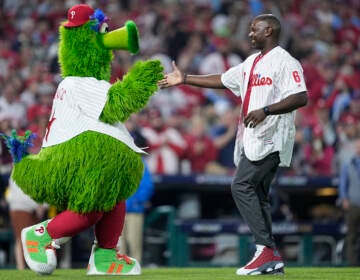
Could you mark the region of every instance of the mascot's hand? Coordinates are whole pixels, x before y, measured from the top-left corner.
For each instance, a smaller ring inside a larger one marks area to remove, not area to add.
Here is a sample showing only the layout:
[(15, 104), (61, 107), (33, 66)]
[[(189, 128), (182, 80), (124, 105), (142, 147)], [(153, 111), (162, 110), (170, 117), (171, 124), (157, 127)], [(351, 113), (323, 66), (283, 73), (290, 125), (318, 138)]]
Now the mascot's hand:
[(149, 60), (145, 61), (140, 61), (136, 62), (132, 70), (129, 71), (131, 71), (133, 75), (137, 76), (138, 81), (156, 85), (158, 81), (164, 78), (163, 69), (164, 71), (164, 69), (159, 60)]

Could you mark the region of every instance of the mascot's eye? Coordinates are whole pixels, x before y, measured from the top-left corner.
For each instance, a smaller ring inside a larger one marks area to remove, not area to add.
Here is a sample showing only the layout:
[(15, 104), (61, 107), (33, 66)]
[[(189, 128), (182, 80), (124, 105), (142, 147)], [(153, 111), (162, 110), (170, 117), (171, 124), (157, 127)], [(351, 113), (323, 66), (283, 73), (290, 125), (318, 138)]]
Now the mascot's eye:
[(108, 28), (109, 30), (108, 25), (108, 24), (104, 22), (105, 23), (102, 23), (99, 29), (99, 33), (103, 34), (108, 32)]

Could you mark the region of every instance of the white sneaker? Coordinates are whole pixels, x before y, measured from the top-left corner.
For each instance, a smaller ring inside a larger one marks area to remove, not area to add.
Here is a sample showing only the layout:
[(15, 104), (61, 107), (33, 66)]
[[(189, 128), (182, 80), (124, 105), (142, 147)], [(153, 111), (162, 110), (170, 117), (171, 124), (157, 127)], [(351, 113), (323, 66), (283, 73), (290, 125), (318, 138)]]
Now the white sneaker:
[(252, 260), (248, 264), (243, 267), (239, 268), (236, 272), (237, 275), (250, 275), (271, 274), (284, 274), (284, 265), (283, 261), (281, 257), (275, 249), (261, 245), (256, 245), (257, 249)]
[(136, 259), (129, 257), (125, 255), (121, 255), (117, 253), (116, 249), (108, 249), (100, 248), (93, 244), (91, 254), (89, 260), (87, 271), (87, 275), (141, 275), (141, 267), (139, 263)]
[(51, 274), (55, 270), (57, 265), (56, 248), (52, 243), (52, 239), (47, 231), (47, 225), (50, 220), (47, 220), (43, 222), (33, 226), (28, 227), (23, 229), (21, 233), (21, 238), (24, 255), (25, 260), (30, 269), (40, 274)]

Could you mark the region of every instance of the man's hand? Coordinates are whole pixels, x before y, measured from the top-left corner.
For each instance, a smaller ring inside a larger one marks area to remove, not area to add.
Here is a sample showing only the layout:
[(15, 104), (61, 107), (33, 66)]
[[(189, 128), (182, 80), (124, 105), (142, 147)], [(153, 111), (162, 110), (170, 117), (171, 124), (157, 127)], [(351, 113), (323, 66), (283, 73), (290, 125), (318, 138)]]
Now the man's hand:
[(266, 116), (262, 108), (257, 110), (252, 111), (249, 113), (247, 115), (244, 119), (244, 123), (245, 127), (254, 128), (266, 118)]
[(164, 79), (158, 81), (158, 86), (161, 88), (165, 88), (178, 85), (182, 83), (183, 83), (184, 78), (184, 74), (178, 69), (174, 61), (172, 62), (173, 68), (173, 72), (170, 73), (165, 75), (164, 78)]

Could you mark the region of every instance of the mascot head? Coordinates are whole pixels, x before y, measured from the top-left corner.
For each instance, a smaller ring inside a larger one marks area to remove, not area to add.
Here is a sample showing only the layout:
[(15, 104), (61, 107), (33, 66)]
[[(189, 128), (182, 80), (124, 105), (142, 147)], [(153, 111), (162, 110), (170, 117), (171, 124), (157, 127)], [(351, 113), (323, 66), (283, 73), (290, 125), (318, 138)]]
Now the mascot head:
[(112, 50), (126, 50), (135, 55), (139, 49), (139, 41), (138, 30), (134, 21), (127, 21), (124, 27), (119, 28), (110, 32), (108, 29), (108, 23), (109, 19), (100, 9), (94, 10), (91, 6), (84, 4), (78, 4), (68, 10), (67, 21), (62, 23), (59, 30), (60, 34), (59, 50), (58, 54), (62, 77), (72, 76), (85, 77), (93, 77), (100, 80), (109, 80), (111, 73), (111, 62), (113, 58)]

